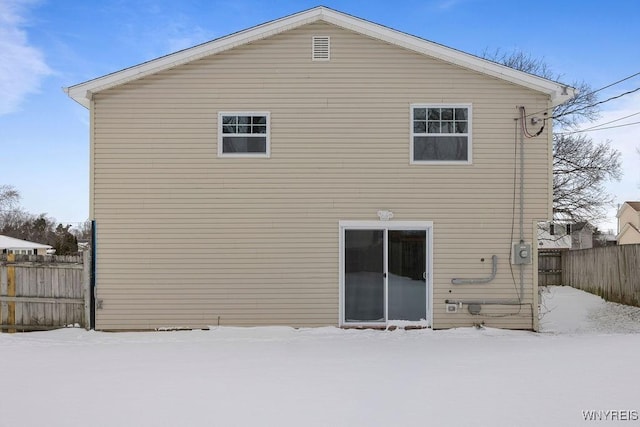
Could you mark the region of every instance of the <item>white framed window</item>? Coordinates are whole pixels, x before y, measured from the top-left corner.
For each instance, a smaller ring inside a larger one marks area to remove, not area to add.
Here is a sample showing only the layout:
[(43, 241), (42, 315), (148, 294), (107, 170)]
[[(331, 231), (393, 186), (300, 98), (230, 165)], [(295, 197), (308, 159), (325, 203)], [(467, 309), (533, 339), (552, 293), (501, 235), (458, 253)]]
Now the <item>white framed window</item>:
[(218, 112), (218, 157), (270, 157), (270, 112)]
[(410, 164), (470, 164), (472, 160), (472, 109), (471, 104), (411, 104), (411, 121)]

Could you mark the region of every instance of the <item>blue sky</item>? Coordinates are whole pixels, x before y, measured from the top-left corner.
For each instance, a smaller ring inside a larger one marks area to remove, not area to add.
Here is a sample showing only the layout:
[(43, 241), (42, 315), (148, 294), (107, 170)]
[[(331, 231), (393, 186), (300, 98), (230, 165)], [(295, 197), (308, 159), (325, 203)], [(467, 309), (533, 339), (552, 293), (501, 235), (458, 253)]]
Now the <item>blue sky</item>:
[[(476, 55), (499, 49), (505, 52), (519, 50), (545, 60), (568, 83), (582, 79), (596, 89), (640, 71), (640, 1), (620, 0), (615, 2), (544, 0), (534, 2), (493, 0), (353, 1), (275, 1), (237, 0), (220, 1), (84, 0), (0, 0), (0, 184), (14, 185), (22, 194), (21, 205), (32, 214), (46, 213), (60, 222), (75, 223), (88, 219), (88, 180), (89, 138), (88, 111), (66, 96), (61, 89), (75, 84), (240, 30), (321, 4), (380, 24)], [(622, 181), (608, 186), (618, 202), (640, 198), (640, 155), (635, 151), (640, 145), (640, 124), (589, 133), (595, 141), (611, 140), (611, 144), (623, 153), (624, 173)], [(602, 105), (602, 123), (640, 111), (639, 92)], [(600, 92), (603, 99), (640, 87), (640, 76)], [(615, 211), (612, 207), (602, 229), (615, 228)], [(638, 115), (614, 124), (618, 125), (640, 121)]]

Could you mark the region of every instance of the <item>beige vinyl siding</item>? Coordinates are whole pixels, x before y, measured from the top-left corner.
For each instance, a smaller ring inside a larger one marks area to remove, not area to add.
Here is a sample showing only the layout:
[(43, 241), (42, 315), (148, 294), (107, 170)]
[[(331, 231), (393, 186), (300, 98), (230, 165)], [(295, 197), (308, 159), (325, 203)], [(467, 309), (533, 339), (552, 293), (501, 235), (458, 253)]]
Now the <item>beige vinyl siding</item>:
[[(485, 306), (481, 316), (445, 313), (444, 299), (517, 297), (508, 260), (511, 242), (518, 239), (517, 211), (514, 207), (514, 157), (516, 106), (525, 105), (530, 112), (548, 107), (547, 96), (323, 23), (315, 23), (94, 94), (93, 131), (92, 207), (97, 224), (97, 287), (102, 306), (96, 313), (98, 329), (139, 329), (217, 325), (278, 325), (305, 326), (337, 325), (339, 308), (339, 220), (377, 220), (377, 210), (392, 209), (398, 221), (433, 221), (433, 322), (436, 329), (480, 323), (509, 328), (532, 328), (532, 307), (536, 308), (533, 266), (526, 266), (526, 293), (523, 307)], [(409, 165), (411, 103), (471, 103), (473, 110), (473, 163), (469, 165)], [(268, 111), (271, 116), (271, 158), (218, 158), (217, 153), (217, 119), (219, 111)], [(549, 141), (545, 133), (539, 139), (526, 141), (525, 240), (532, 241), (532, 224), (549, 213)], [(497, 278), (488, 285), (451, 285), (452, 277), (487, 277), (493, 253), (499, 257)], [(311, 36), (331, 36), (331, 61), (311, 60)]]
[(622, 233), (618, 242), (619, 245), (634, 244), (640, 244), (640, 233), (634, 228), (630, 227), (626, 229), (623, 228), (624, 232)]
[[(624, 204), (622, 209), (618, 218), (618, 229), (619, 237), (618, 244), (636, 244), (640, 243), (640, 233), (637, 231), (640, 226), (640, 213), (627, 204)], [(630, 223), (630, 227), (626, 225)]]
[(624, 205), (624, 208), (621, 213), (618, 220), (619, 222), (620, 230), (626, 224), (628, 223), (632, 225), (637, 228), (640, 228), (640, 213), (628, 205)]

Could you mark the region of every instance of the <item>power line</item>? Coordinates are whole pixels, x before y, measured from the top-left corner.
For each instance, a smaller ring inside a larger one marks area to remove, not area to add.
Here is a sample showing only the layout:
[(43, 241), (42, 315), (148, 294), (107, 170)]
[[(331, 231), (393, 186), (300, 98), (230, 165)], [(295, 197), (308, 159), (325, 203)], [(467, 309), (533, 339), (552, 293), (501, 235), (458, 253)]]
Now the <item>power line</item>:
[(592, 127), (587, 128), (576, 131), (574, 132), (583, 132), (593, 130), (602, 126), (603, 126), (623, 120), (627, 118), (635, 116), (639, 114), (640, 114), (640, 112), (637, 112), (632, 114), (607, 122), (592, 126)]
[(614, 120), (597, 125), (587, 129), (591, 129), (606, 125), (612, 123), (620, 121), (630, 117), (636, 116), (636, 115), (640, 114), (640, 112), (637, 112)]
[[(584, 96), (592, 95), (603, 90), (611, 87), (628, 80), (640, 75), (640, 71), (621, 79), (614, 82), (606, 85), (590, 92), (587, 92)], [(554, 107), (550, 107), (533, 113), (529, 113), (529, 114), (525, 116), (526, 118), (542, 113), (544, 113), (550, 110), (553, 110)], [(585, 108), (589, 108), (598, 104), (593, 105), (584, 107)], [(566, 112), (568, 113), (563, 113), (563, 115), (569, 114), (571, 112)], [(602, 101), (605, 102), (607, 101)]]
[(625, 81), (630, 79), (636, 76), (640, 75), (640, 72), (638, 72), (634, 74), (617, 81), (610, 84), (601, 88), (591, 92), (590, 94), (594, 94), (598, 92), (608, 88)]
[(554, 119), (568, 115), (589, 108), (611, 101), (636, 92), (640, 90), (640, 86), (638, 88), (628, 91), (616, 96), (611, 97), (605, 100), (594, 103), (593, 104), (574, 109), (551, 117), (553, 119)]
[(630, 123), (607, 127), (593, 129), (593, 128), (583, 130), (568, 132), (561, 132), (557, 134), (564, 135), (568, 135), (577, 133), (588, 132), (598, 131), (602, 130), (618, 128), (630, 126), (640, 124), (640, 121), (636, 122), (634, 122)]

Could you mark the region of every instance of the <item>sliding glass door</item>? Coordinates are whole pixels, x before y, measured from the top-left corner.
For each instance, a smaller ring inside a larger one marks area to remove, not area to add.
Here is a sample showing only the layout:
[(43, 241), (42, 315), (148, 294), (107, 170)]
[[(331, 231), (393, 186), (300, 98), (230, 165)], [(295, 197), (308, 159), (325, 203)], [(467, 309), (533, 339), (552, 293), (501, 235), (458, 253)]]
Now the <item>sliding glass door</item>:
[(342, 250), (342, 322), (346, 324), (385, 324), (389, 321), (406, 321), (417, 322), (428, 320), (428, 287), (429, 277), (428, 266), (428, 234), (430, 230), (430, 224), (419, 228), (398, 222), (355, 223), (349, 222), (341, 226)]
[(392, 320), (399, 320), (418, 321), (426, 319), (426, 235), (425, 230), (388, 230), (388, 317)]
[(344, 261), (345, 318), (349, 322), (385, 322), (385, 298), (384, 261), (384, 230), (346, 230), (344, 244)]

